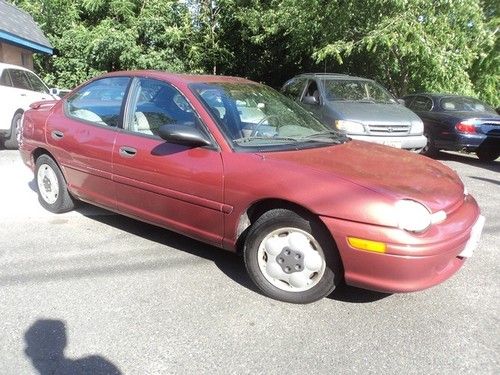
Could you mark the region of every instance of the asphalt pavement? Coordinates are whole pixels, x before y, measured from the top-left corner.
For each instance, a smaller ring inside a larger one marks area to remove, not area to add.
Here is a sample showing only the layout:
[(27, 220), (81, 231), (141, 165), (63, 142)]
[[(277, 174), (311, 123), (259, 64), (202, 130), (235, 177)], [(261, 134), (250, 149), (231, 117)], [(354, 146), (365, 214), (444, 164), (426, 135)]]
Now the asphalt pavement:
[(272, 300), (257, 292), (246, 275), (242, 260), (234, 255), (179, 235), (87, 205), (67, 214), (55, 215), (43, 210), (38, 203), (31, 171), (23, 165), (17, 151), (0, 150), (0, 374), (49, 374), (55, 357), (63, 358), (64, 374), (72, 374), (87, 368), (89, 373), (154, 374), (494, 374), (500, 373), (499, 282), (500, 204), (500, 161), (488, 164), (481, 163), (473, 156), (443, 153), (439, 159), (458, 172), (471, 194), (475, 196), (487, 220), (479, 248), (458, 273), (443, 284), (418, 293), (390, 295), (342, 286), (330, 297), (309, 305), (293, 305)]

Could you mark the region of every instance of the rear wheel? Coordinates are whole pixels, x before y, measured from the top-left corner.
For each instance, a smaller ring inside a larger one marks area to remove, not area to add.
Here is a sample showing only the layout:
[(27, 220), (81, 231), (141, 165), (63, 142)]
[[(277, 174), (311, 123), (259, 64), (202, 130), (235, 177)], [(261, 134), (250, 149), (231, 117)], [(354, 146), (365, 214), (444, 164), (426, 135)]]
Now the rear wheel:
[(340, 282), (341, 276), (341, 262), (336, 247), (324, 228), (313, 219), (285, 209), (274, 209), (263, 214), (252, 226), (246, 239), (244, 252), (245, 264), (250, 277), (263, 293), (272, 298), (286, 302), (306, 304), (316, 301), (330, 294)]
[(11, 126), (10, 137), (5, 141), (4, 145), (6, 149), (18, 149), (21, 133), (21, 124), (22, 114), (21, 112), (17, 112), (14, 116), (11, 122)]
[(487, 147), (480, 147), (476, 152), (476, 154), (480, 161), (485, 162), (491, 162), (498, 158), (500, 155), (500, 151), (499, 149), (494, 147), (495, 146), (489, 146)]
[(36, 160), (35, 175), (35, 180), (38, 190), (39, 203), (46, 209), (54, 213), (63, 213), (72, 210), (75, 205), (74, 201), (68, 191), (66, 182), (59, 167), (52, 158), (47, 155), (42, 155)]

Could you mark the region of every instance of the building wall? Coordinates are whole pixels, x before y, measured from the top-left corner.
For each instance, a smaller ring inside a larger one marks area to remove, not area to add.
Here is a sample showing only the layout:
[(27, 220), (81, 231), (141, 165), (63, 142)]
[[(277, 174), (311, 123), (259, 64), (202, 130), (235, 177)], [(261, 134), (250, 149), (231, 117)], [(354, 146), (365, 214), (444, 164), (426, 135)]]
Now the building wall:
[(0, 42), (0, 62), (12, 64), (22, 66), (27, 68), (33, 71), (33, 53), (32, 51), (8, 44), (4, 42)]

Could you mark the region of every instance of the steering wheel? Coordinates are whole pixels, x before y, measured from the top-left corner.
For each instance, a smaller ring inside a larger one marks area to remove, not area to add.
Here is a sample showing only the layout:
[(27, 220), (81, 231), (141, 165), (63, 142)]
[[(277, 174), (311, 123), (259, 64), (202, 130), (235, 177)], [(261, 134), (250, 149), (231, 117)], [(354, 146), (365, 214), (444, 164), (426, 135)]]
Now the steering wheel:
[(277, 122), (277, 126), (280, 123), (278, 115), (266, 115), (268, 116), (264, 116), (254, 127), (250, 135), (250, 137), (256, 136), (261, 126), (264, 125), (264, 122), (269, 119), (274, 118), (278, 120)]

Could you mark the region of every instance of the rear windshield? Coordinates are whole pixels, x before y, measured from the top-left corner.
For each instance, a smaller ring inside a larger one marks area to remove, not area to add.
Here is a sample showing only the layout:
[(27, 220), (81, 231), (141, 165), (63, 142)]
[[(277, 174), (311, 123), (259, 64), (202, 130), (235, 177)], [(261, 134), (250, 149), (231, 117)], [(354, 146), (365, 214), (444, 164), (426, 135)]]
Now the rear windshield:
[(496, 114), (496, 112), (493, 108), (486, 104), (476, 99), (468, 97), (447, 97), (441, 99), (440, 104), (441, 108), (446, 111), (462, 111), (481, 112), (485, 112), (489, 113)]

